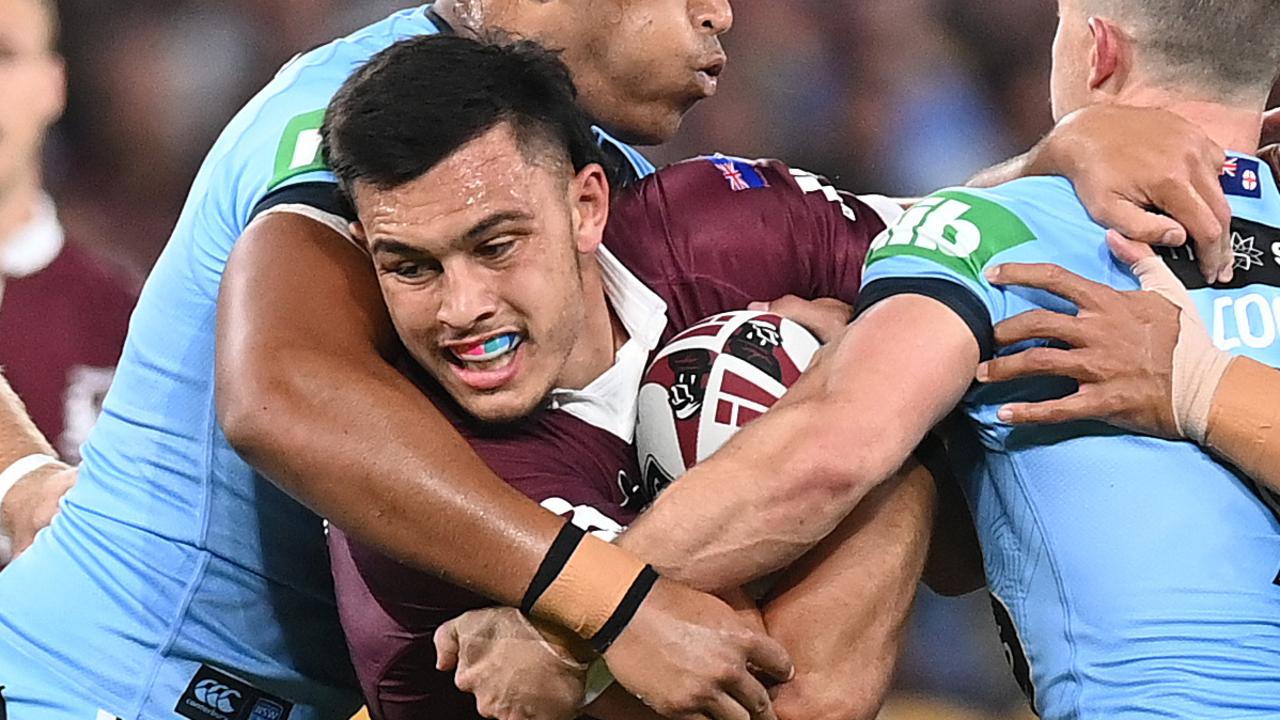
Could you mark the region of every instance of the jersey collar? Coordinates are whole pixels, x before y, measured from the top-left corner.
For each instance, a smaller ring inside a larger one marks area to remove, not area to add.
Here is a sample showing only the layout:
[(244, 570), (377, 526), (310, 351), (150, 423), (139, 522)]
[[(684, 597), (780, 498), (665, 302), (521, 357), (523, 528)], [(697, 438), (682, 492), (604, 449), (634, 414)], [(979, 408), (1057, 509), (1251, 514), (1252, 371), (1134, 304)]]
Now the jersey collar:
[(46, 195), (40, 194), (32, 218), (26, 225), (19, 229), (0, 246), (0, 277), (19, 278), (30, 276), (48, 267), (59, 255), (65, 243), (64, 231), (58, 219), (53, 201)]
[(616, 354), (614, 364), (582, 390), (554, 389), (549, 396), (549, 409), (564, 411), (593, 426), (604, 430), (630, 444), (634, 437), (639, 388), (651, 354), (655, 350), (668, 323), (666, 302), (623, 265), (603, 244), (596, 253), (600, 264), (606, 296), (630, 338)]

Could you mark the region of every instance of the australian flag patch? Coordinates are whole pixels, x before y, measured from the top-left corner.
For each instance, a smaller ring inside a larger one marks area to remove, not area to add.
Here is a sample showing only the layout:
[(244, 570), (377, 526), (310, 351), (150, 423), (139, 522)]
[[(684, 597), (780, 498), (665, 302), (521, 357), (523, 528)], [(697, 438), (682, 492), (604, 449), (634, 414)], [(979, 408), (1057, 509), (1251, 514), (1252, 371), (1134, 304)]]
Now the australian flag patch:
[(1224, 165), (1220, 179), (1224, 192), (1228, 194), (1253, 198), (1262, 198), (1261, 164), (1258, 160), (1246, 158), (1228, 157)]
[(717, 154), (706, 159), (719, 170), (732, 190), (736, 192), (752, 189), (765, 188), (769, 186), (766, 180), (753, 163), (737, 158)]

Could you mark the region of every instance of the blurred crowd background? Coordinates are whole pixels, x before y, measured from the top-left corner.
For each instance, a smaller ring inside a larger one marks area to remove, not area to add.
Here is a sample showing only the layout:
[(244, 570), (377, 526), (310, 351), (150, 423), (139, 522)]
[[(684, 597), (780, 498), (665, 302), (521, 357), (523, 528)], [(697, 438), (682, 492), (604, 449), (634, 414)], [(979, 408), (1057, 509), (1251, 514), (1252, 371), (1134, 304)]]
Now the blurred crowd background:
[[(731, 57), (718, 97), (696, 109), (678, 141), (649, 153), (658, 161), (711, 151), (775, 157), (827, 175), (854, 190), (918, 194), (965, 179), (972, 172), (1026, 149), (1049, 127), (1046, 81), (1056, 6), (1044, 0), (735, 0), (736, 26), (725, 40)], [(230, 116), (290, 57), (411, 4), (411, 0), (59, 0), (64, 25), (61, 47), (68, 60), (71, 86), (69, 109), (50, 142), (48, 178), (70, 236), (90, 240), (137, 275), (143, 276), (163, 245), (204, 153)]]
[[(917, 194), (962, 181), (975, 171), (1026, 149), (1050, 126), (1046, 84), (1056, 5), (1044, 0), (735, 0), (736, 27), (725, 41), (731, 58), (718, 97), (694, 111), (678, 142), (649, 152), (658, 161), (715, 151), (751, 156), (774, 156), (828, 176), (852, 191)], [(47, 181), (68, 232), (140, 281), (165, 243), (202, 156), (228, 118), (289, 58), (413, 2), (390, 0), (59, 0), (64, 25), (60, 46), (69, 63), (70, 103), (48, 146)], [(1008, 675), (984, 593), (954, 601), (925, 595), (920, 599), (899, 673), (899, 696), (890, 714), (896, 718), (1022, 718), (1022, 697)], [(941, 700), (962, 709), (942, 711), (929, 704)]]

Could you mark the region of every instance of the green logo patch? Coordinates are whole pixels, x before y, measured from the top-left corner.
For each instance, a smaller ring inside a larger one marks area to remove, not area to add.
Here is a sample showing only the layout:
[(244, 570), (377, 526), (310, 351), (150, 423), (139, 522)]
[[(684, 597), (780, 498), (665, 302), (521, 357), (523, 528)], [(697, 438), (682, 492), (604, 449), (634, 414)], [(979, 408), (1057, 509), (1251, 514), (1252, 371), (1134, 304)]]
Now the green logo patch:
[(962, 191), (942, 191), (921, 201), (904, 214), (892, 228), (880, 235), (872, 245), (866, 262), (868, 266), (878, 261), (897, 256), (914, 256), (933, 261), (975, 281), (979, 281), (983, 269), (997, 254), (1036, 239), (1030, 229), (1011, 211), (992, 201)]
[(273, 176), (270, 185), (271, 190), (293, 177), (307, 173), (326, 169), (321, 150), (321, 130), (326, 110), (321, 109), (293, 117), (286, 127), (276, 154)]

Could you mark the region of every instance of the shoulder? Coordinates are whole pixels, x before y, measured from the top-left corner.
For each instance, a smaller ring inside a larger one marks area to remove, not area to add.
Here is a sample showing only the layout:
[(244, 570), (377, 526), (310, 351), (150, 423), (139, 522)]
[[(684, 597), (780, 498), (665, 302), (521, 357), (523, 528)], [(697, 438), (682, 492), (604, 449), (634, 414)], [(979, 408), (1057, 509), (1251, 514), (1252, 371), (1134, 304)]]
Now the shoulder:
[(251, 206), (264, 195), (285, 185), (313, 181), (331, 181), (320, 152), (320, 131), (326, 107), (336, 92), (352, 73), (379, 51), (406, 37), (436, 32), (420, 7), (399, 12), (384, 20), (294, 58), (241, 110), (224, 131), (209, 158), (222, 183), (234, 182), (241, 190), (242, 204)]
[(1070, 180), (1060, 176), (1034, 176), (1017, 179), (990, 189), (963, 189), (959, 190), (998, 204), (1015, 213), (1026, 222), (1071, 221), (1089, 217), (1080, 201)]
[[(909, 210), (884, 234), (877, 238), (868, 257), (868, 266), (893, 257), (914, 256), (940, 263), (974, 280), (984, 267), (997, 257), (1016, 250), (1019, 255), (1037, 251), (1039, 242), (1084, 230), (1079, 237), (1096, 245), (1092, 231), (1098, 230), (1079, 201), (1070, 182), (1060, 177), (1030, 177), (987, 189), (960, 187), (941, 190), (922, 200)], [(1064, 247), (1055, 240), (1051, 246), (1060, 251)]]

